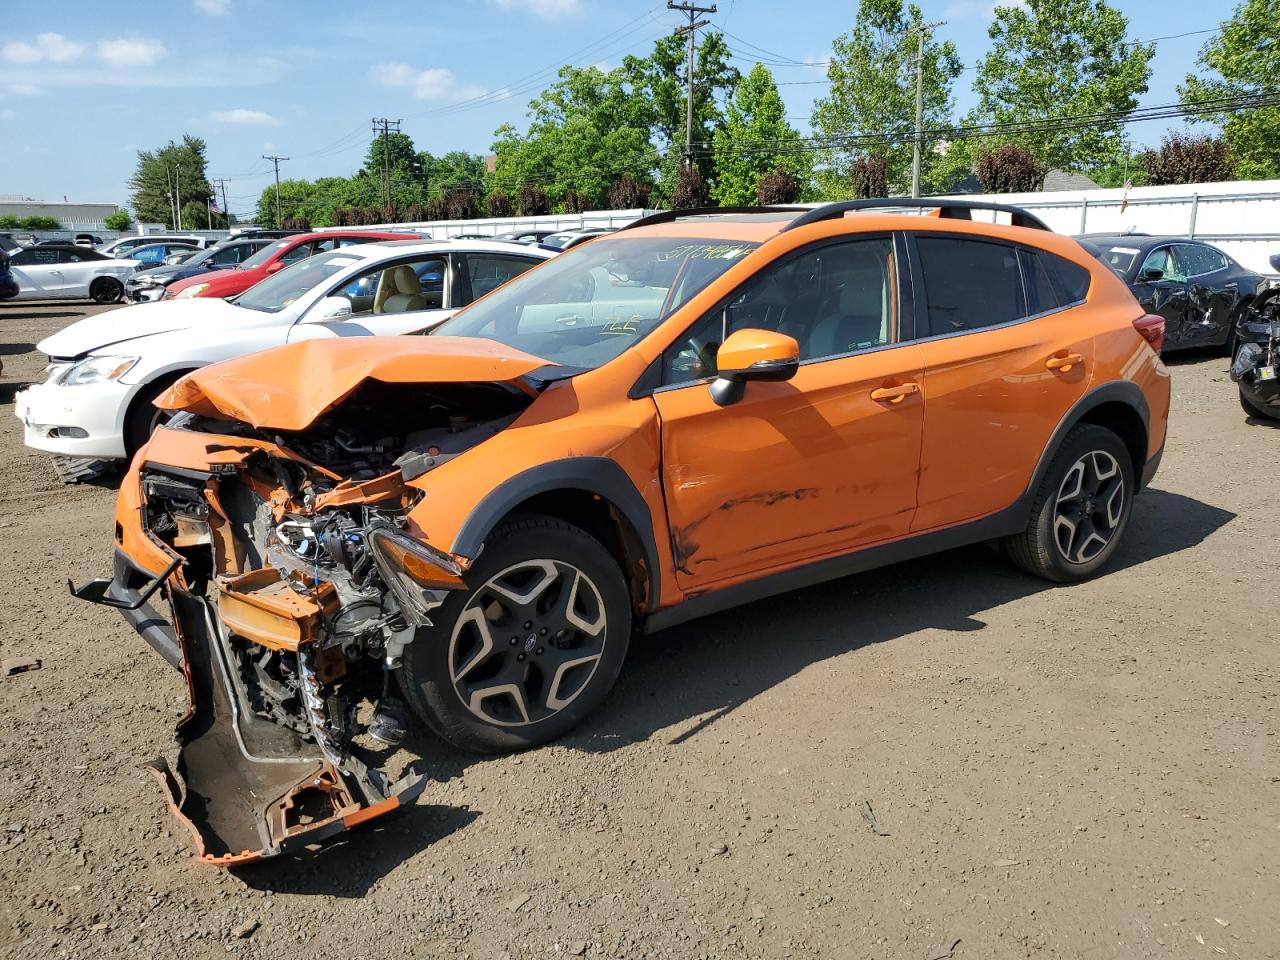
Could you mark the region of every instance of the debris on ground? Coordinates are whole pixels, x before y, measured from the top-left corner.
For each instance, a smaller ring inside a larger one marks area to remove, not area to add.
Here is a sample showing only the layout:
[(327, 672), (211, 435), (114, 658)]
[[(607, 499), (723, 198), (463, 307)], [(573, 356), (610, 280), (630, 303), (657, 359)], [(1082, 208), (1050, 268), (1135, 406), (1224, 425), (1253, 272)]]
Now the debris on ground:
[(956, 948), (961, 942), (960, 938), (955, 938), (948, 946), (930, 951), (925, 960), (948, 960), (954, 956), (954, 952)]
[(12, 658), (0, 662), (0, 677), (8, 677), (23, 673), (41, 669), (43, 661), (39, 658)]
[(867, 823), (872, 833), (878, 836), (891, 836), (889, 832), (881, 829), (875, 815), (869, 802), (865, 800), (860, 800), (858, 804), (858, 809), (863, 818)]

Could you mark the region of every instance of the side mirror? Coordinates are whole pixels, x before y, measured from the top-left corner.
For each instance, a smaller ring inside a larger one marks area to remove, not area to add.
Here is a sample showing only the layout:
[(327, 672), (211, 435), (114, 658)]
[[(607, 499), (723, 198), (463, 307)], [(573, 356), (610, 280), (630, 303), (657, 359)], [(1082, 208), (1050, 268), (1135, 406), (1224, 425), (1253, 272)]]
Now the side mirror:
[(716, 357), (718, 372), (716, 379), (710, 385), (710, 395), (717, 405), (726, 406), (740, 401), (744, 395), (746, 383), (752, 381), (780, 382), (790, 380), (796, 373), (799, 363), (799, 345), (793, 337), (767, 330), (747, 328), (732, 333), (720, 347)]
[(278, 260), (273, 262), (266, 267), (266, 274), (272, 274), (284, 268), (287, 265), (282, 261)]
[(330, 296), (321, 299), (310, 309), (302, 320), (303, 323), (322, 323), (348, 319), (353, 313), (352, 302), (345, 296)]
[(1140, 273), (1138, 277), (1139, 282), (1151, 282), (1161, 280), (1164, 275), (1162, 270), (1155, 268), (1145, 268)]

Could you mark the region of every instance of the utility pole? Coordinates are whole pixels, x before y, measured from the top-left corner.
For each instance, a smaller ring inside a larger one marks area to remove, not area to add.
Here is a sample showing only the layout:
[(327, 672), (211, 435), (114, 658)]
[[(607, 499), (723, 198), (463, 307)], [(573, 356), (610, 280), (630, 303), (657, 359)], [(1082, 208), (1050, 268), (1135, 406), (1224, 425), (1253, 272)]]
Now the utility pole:
[(923, 24), (909, 31), (918, 35), (918, 49), (916, 59), (916, 91), (915, 114), (915, 132), (913, 150), (912, 175), (912, 198), (920, 197), (920, 175), (922, 144), (923, 106), (923, 64), (926, 33), (946, 24), (945, 21), (936, 21), (931, 23)]
[(182, 230), (182, 215), (180, 185), (180, 166), (175, 164), (174, 173), (175, 199), (176, 219), (176, 230)]
[(228, 181), (224, 178), (219, 178), (212, 181), (213, 184), (221, 189), (222, 201), (222, 210), (224, 215), (227, 219), (228, 226), (230, 226), (230, 219), (229, 208), (227, 204), (226, 185)]
[(177, 216), (176, 207), (174, 201), (174, 191), (172, 178), (170, 174), (170, 169), (167, 164), (165, 167), (167, 191), (167, 195), (170, 202), (171, 210), (171, 219), (176, 229), (177, 221)]
[(667, 0), (667, 9), (679, 11), (687, 15), (689, 21), (687, 25), (679, 28), (677, 32), (687, 34), (688, 40), (686, 133), (685, 158), (686, 165), (691, 166), (693, 161), (692, 139), (693, 131), (693, 118), (695, 39), (696, 29), (709, 24), (710, 20), (697, 20), (699, 14), (713, 14), (718, 10), (714, 3), (707, 7), (700, 7), (690, 3)]
[(263, 155), (263, 159), (273, 162), (275, 174), (275, 225), (277, 228), (281, 226), (281, 207), (280, 194), (279, 163), (291, 159), (287, 157)]
[(383, 141), (383, 183), (384, 203), (390, 206), (391, 198), (389, 151), (389, 134), (393, 127), (395, 132), (400, 132), (400, 119), (393, 120), (383, 117), (376, 117), (371, 120), (372, 128), (375, 133), (381, 130)]

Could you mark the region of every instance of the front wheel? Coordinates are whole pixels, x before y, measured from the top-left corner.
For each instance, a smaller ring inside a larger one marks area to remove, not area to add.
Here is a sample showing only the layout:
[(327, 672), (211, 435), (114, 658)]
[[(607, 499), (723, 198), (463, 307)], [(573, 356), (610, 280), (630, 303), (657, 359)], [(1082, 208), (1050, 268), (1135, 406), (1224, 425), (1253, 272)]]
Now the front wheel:
[(1270, 412), (1264, 407), (1257, 405), (1247, 396), (1243, 387), (1238, 390), (1239, 401), (1243, 410), (1249, 417), (1261, 419), (1274, 420), (1280, 420), (1280, 415)]
[(90, 289), (90, 297), (96, 303), (106, 305), (120, 302), (124, 293), (124, 288), (120, 281), (110, 277), (101, 277), (94, 281)]
[(1004, 540), (1007, 556), (1021, 569), (1054, 582), (1072, 582), (1088, 578), (1104, 565), (1116, 549), (1128, 523), (1136, 487), (1130, 454), (1116, 433), (1098, 425), (1082, 424), (1071, 430), (1053, 460), (1036, 493), (1028, 529)]
[(421, 630), (406, 652), (401, 680), (409, 704), (435, 733), (458, 747), (478, 752), (519, 750), (550, 741), (573, 728), (604, 700), (621, 670), (630, 638), (631, 614), (628, 589), (617, 563), (599, 542), (580, 529), (550, 517), (531, 515), (504, 523), (487, 540), (482, 554), (466, 576), (468, 589), (451, 594), (431, 616), (435, 626)]

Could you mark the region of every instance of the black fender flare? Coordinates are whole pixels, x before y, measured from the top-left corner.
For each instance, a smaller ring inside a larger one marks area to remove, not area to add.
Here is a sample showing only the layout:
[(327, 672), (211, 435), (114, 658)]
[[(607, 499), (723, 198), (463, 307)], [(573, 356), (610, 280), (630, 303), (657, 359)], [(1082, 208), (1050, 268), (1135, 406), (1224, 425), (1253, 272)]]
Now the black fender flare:
[[(1056, 426), (1043, 450), (1028, 484), (1020, 500), (1024, 503), (1029, 514), (1035, 494), (1067, 434), (1092, 410), (1105, 403), (1119, 402), (1134, 409), (1141, 418), (1145, 437), (1150, 440), (1150, 413), (1146, 397), (1136, 383), (1129, 381), (1111, 381), (1090, 390), (1072, 405)], [(1145, 463), (1136, 463), (1135, 475), (1141, 478)]]
[(657, 608), (659, 595), (659, 570), (658, 551), (653, 532), (653, 518), (647, 503), (625, 472), (614, 460), (604, 457), (576, 457), (539, 464), (503, 481), (473, 507), (454, 538), (452, 552), (469, 557), (477, 556), (485, 540), (502, 519), (521, 503), (538, 494), (561, 490), (577, 490), (598, 496), (615, 508), (630, 524), (643, 549), (648, 577), (647, 587), (650, 607)]

